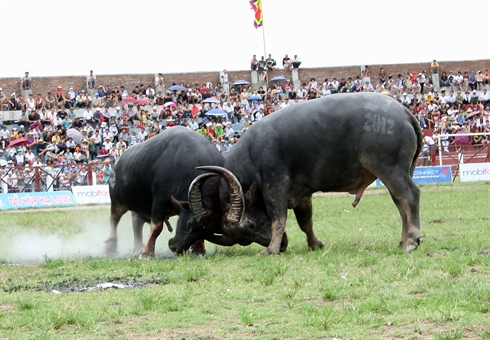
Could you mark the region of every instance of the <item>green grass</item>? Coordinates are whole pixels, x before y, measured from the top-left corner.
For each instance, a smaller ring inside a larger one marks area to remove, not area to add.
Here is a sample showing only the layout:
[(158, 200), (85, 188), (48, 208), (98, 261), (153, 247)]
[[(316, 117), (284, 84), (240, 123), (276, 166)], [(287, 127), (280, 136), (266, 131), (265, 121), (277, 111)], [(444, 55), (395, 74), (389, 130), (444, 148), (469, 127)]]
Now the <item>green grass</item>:
[[(0, 267), (0, 339), (241, 339), (246, 338), (269, 339), (490, 339), (490, 183), (473, 183), (441, 186), (422, 187), (421, 226), (425, 242), (414, 252), (406, 254), (397, 247), (401, 234), (400, 217), (388, 194), (380, 189), (369, 191), (356, 209), (351, 208), (352, 196), (315, 197), (314, 202), (315, 231), (326, 247), (314, 252), (308, 251), (305, 238), (291, 214), (288, 222), (289, 248), (285, 254), (267, 257), (257, 256), (261, 246), (223, 248), (207, 244), (208, 255), (201, 257), (188, 256), (139, 260), (129, 256), (117, 259), (78, 255), (60, 258), (47, 254), (34, 264), (7, 264), (15, 260), (8, 250), (23, 233), (41, 241), (56, 235), (55, 241), (70, 244), (85, 237), (93, 247), (101, 247), (108, 230), (108, 207), (93, 207), (83, 210), (13, 213), (3, 213), (0, 222), (0, 258), (5, 264)], [(105, 282), (128, 282), (132, 280), (151, 284), (135, 289), (116, 289), (68, 292), (69, 287), (83, 287)], [(131, 245), (130, 217), (125, 216), (119, 231)], [(157, 257), (167, 253), (168, 231), (157, 244)], [(61, 290), (62, 294), (53, 294), (52, 289)]]

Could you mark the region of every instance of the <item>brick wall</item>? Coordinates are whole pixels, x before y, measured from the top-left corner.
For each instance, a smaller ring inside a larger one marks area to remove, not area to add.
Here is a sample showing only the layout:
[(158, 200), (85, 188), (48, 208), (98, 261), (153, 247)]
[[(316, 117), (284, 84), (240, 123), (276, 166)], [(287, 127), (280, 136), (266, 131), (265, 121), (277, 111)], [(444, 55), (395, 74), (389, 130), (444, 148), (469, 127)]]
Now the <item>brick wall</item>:
[[(299, 73), (300, 80), (307, 83), (314, 76), (319, 82), (326, 78), (330, 79), (334, 77), (338, 79), (352, 77), (360, 75), (361, 66), (344, 66), (340, 67), (300, 68)], [(33, 94), (41, 93), (44, 97), (48, 91), (54, 92), (59, 84), (67, 90), (70, 86), (85, 89), (86, 85), (86, 76), (46, 77), (37, 77), (33, 74)], [(119, 75), (103, 75), (97, 76), (97, 84), (114, 87), (124, 85), (129, 91), (136, 85), (141, 84), (155, 86), (155, 74), (121, 74)], [(219, 80), (219, 71), (209, 72), (178, 73), (164, 74), (165, 85), (169, 87), (172, 83), (197, 84), (201, 85), (209, 80), (215, 85)], [(373, 79), (376, 80), (380, 67), (384, 67), (387, 74), (396, 77), (399, 72), (404, 75), (408, 72), (426, 70), (430, 74), (430, 61), (424, 63), (377, 65), (369, 65)], [(482, 60), (462, 61), (440, 62), (440, 72), (445, 71), (473, 71), (490, 69), (490, 60)], [(8, 96), (15, 91), (19, 92), (21, 75), (17, 78), (0, 78), (0, 85), (3, 89), (4, 94)], [(251, 82), (251, 75), (249, 69), (239, 71), (229, 71), (229, 78), (231, 82), (241, 78)], [(282, 69), (277, 69), (269, 73), (270, 78), (280, 75), (292, 80), (290, 72)], [(278, 60), (279, 68), (282, 61)]]

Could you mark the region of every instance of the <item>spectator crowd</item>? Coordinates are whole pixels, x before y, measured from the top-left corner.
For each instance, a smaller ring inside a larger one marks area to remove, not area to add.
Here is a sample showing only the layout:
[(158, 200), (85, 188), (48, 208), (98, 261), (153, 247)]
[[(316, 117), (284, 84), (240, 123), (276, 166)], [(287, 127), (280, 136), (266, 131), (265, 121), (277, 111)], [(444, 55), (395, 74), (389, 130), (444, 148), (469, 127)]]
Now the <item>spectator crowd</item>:
[[(254, 89), (248, 84), (231, 86), (229, 92), (220, 83), (213, 85), (210, 81), (203, 84), (173, 84), (181, 90), (156, 90), (150, 85), (139, 84), (129, 91), (124, 84), (114, 88), (98, 84), (92, 70), (87, 78), (87, 89), (69, 87), (66, 92), (62, 84), (46, 94), (29, 95), (25, 100), (20, 94), (14, 93), (9, 97), (5, 96), (0, 87), (0, 101), (2, 109), (22, 111), (20, 118), (10, 130), (0, 119), (0, 165), (3, 169), (2, 182), (7, 183), (10, 191), (15, 191), (20, 182), (32, 184), (33, 168), (42, 166), (44, 186), (52, 176), (51, 184), (58, 188), (87, 184), (88, 172), (86, 165), (91, 164), (97, 168), (95, 180), (104, 184), (109, 178), (112, 166), (126, 150), (137, 143), (141, 143), (166, 129), (177, 125), (189, 128), (209, 138), (220, 152), (226, 154), (239, 140), (241, 134), (254, 123), (280, 109), (304, 100), (311, 100), (339, 93), (368, 92), (384, 93), (393, 96), (414, 114), (422, 127), (434, 130), (434, 136), (461, 131), (482, 133), (489, 132), (490, 101), (485, 85), (489, 85), (490, 77), (488, 70), (471, 72), (441, 72), (440, 83), (441, 91), (435, 92), (431, 75), (438, 74), (439, 66), (435, 60), (431, 65), (431, 74), (423, 70), (393, 77), (380, 68), (377, 79), (366, 65), (359, 75), (346, 78), (324, 78), (322, 82), (312, 78), (295, 88), (289, 80), (271, 83), (269, 87)], [(267, 71), (278, 67), (270, 53), (268, 58), (251, 59), (251, 67), (267, 80)], [(298, 68), (301, 62), (296, 54), (292, 60), (286, 54), (282, 64), (283, 68), (290, 69)], [(21, 82), (22, 89), (32, 90), (34, 84), (27, 71)], [(488, 137), (476, 135), (470, 142), (474, 144), (488, 144)], [(157, 89), (161, 89), (164, 84), (163, 75), (159, 73)], [(220, 78), (223, 83), (230, 83), (225, 69)], [(216, 115), (207, 112), (213, 109), (218, 110)], [(88, 92), (96, 92), (93, 99)]]

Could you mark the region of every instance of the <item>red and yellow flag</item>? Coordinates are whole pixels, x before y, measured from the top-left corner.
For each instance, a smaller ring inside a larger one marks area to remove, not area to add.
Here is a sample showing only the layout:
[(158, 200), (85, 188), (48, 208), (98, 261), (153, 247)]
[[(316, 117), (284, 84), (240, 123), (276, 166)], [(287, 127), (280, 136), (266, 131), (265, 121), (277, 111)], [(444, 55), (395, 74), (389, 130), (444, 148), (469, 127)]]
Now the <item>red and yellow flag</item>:
[(254, 23), (255, 28), (257, 28), (263, 25), (263, 20), (262, 5), (261, 0), (250, 0), (251, 9), (254, 10), (255, 14)]

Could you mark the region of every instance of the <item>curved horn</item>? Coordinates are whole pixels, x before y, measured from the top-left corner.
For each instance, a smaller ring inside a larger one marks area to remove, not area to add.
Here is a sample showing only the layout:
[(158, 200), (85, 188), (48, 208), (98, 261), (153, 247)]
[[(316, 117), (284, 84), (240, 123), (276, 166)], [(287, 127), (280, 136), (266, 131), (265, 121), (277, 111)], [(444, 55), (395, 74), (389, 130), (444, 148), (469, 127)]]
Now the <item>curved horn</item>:
[(189, 208), (194, 217), (198, 221), (200, 221), (202, 217), (206, 216), (209, 210), (204, 207), (202, 195), (202, 187), (205, 181), (210, 177), (216, 176), (216, 173), (206, 173), (198, 176), (193, 180), (189, 187), (188, 193), (189, 201)]
[(230, 194), (230, 202), (231, 206), (226, 218), (229, 221), (233, 223), (239, 223), (242, 216), (243, 216), (245, 209), (245, 200), (241, 185), (240, 183), (233, 173), (226, 169), (222, 167), (216, 166), (203, 166), (195, 168), (198, 170), (203, 170), (212, 171), (218, 174), (224, 178), (228, 185)]

